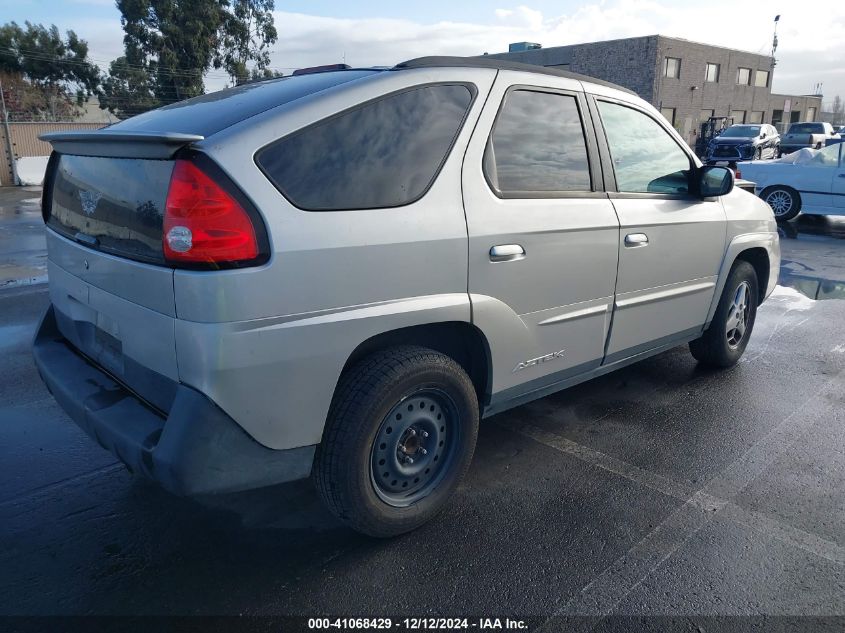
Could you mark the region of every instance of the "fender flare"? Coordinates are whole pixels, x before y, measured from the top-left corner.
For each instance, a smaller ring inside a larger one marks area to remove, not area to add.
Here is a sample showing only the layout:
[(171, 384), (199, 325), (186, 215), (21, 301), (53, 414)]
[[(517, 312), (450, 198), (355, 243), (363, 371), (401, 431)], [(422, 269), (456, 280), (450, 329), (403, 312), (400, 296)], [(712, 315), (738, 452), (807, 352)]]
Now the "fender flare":
[[(755, 232), (735, 236), (729, 243), (726, 249), (719, 272), (714, 294), (704, 327), (708, 327), (713, 318), (721, 296), (728, 275), (733, 265), (741, 252), (754, 248), (762, 248), (768, 253), (770, 267), (779, 266), (779, 251), (777, 234), (772, 232)], [(765, 290), (765, 296), (768, 297), (777, 281), (777, 274), (770, 274), (768, 286)]]

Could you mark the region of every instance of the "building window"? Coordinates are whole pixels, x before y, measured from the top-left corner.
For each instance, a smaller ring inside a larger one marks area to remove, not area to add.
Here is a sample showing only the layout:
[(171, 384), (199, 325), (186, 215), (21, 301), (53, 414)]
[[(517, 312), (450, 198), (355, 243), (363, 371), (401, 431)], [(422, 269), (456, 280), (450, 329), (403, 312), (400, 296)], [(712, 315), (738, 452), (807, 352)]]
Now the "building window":
[(675, 112), (676, 112), (674, 108), (661, 108), (660, 112), (664, 117), (670, 124), (670, 125), (674, 126), (675, 122)]
[(705, 81), (715, 83), (719, 81), (720, 69), (720, 65), (713, 63), (707, 63), (706, 66)]
[(681, 60), (678, 58), (667, 57), (665, 60), (664, 76), (670, 78), (679, 78), (680, 72)]
[(758, 70), (755, 72), (755, 76), (754, 85), (757, 87), (767, 87), (769, 79), (769, 71)]
[(806, 121), (811, 121), (809, 122), (815, 121), (816, 115), (816, 108), (814, 107), (807, 107)]
[(734, 110), (730, 112), (730, 116), (733, 120), (733, 124), (738, 124), (745, 123), (745, 111), (738, 110)]
[(750, 85), (751, 81), (751, 69), (747, 68), (739, 67), (737, 71), (737, 77), (736, 81), (737, 85)]
[(752, 111), (749, 115), (748, 123), (755, 124), (759, 124), (763, 123), (764, 111)]

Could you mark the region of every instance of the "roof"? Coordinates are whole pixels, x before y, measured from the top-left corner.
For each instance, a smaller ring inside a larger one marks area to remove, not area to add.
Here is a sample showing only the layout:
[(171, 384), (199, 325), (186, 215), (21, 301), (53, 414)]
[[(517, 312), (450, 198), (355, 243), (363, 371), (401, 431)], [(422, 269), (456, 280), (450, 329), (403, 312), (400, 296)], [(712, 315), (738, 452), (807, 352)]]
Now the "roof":
[(516, 62), (489, 57), (428, 56), (413, 59), (398, 64), (393, 68), (397, 70), (419, 68), (453, 67), (486, 68), (501, 70), (509, 70), (561, 77), (613, 88), (636, 96), (636, 93), (629, 89), (616, 84), (592, 77), (567, 71), (531, 64)]

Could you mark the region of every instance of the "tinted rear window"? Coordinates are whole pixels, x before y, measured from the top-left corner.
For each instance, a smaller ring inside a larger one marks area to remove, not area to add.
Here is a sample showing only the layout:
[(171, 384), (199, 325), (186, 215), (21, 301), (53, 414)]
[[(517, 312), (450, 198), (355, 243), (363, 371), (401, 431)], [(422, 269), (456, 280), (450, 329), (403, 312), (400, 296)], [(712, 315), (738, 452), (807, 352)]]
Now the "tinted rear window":
[(256, 159), (259, 166), (280, 191), (297, 207), (308, 210), (336, 210), (392, 207), (407, 204), (420, 198), (432, 183), (453, 144), (474, 97), (474, 93), (467, 85), (441, 84), (419, 87), (386, 96), (329, 118), (284, 138), (260, 151)]
[(152, 263), (163, 263), (162, 234), (163, 216), (173, 163), (169, 161), (107, 158), (61, 155), (47, 190), (49, 196), (46, 221), (51, 228), (71, 239), (109, 253)]
[(258, 82), (211, 93), (169, 105), (131, 118), (116, 124), (110, 128), (125, 131), (161, 131), (197, 134), (207, 137), (234, 124), (272, 108), (339, 85), (378, 73), (373, 70), (354, 70), (350, 71), (319, 73)]

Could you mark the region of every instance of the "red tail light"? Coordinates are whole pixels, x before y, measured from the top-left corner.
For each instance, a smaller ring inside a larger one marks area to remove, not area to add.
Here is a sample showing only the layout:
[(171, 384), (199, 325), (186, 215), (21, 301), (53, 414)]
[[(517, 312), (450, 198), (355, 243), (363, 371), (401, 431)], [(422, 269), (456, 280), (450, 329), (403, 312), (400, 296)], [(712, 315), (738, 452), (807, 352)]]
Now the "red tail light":
[(163, 246), (165, 258), (171, 263), (206, 264), (232, 264), (257, 259), (260, 251), (255, 228), (249, 214), (231, 195), (191, 161), (180, 159), (175, 161), (166, 202), (163, 230)]
[(742, 178), (742, 176), (740, 168), (737, 166), (734, 171), (735, 173), (735, 179), (738, 180)]

